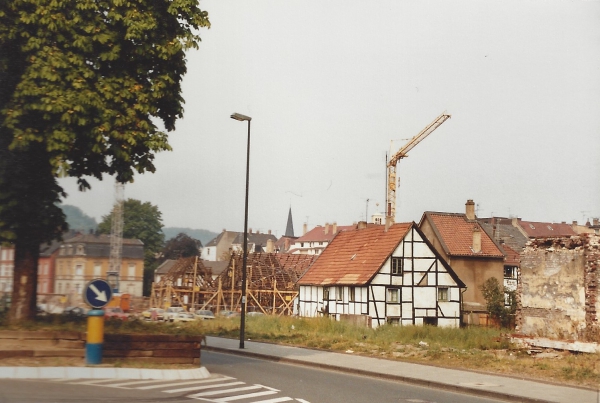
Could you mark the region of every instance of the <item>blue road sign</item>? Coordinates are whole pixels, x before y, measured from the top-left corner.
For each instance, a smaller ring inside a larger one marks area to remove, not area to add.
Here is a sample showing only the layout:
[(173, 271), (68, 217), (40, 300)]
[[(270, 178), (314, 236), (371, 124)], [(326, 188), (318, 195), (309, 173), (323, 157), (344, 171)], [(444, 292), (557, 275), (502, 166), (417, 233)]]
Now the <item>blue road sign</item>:
[(107, 305), (110, 300), (111, 300), (113, 292), (112, 293), (112, 288), (108, 282), (102, 279), (96, 279), (89, 282), (84, 289), (83, 294), (84, 301), (90, 306), (95, 309), (99, 309)]

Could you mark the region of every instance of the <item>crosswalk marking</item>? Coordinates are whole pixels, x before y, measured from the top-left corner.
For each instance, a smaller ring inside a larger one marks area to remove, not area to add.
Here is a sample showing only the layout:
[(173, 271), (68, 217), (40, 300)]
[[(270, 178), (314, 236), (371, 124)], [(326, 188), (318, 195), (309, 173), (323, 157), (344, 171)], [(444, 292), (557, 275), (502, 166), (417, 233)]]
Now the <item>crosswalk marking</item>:
[(166, 387), (182, 386), (186, 385), (195, 384), (200, 384), (218, 382), (229, 380), (234, 378), (226, 377), (219, 378), (200, 380), (194, 380), (182, 382), (173, 383), (140, 387), (135, 389), (145, 390), (156, 389)]
[(263, 400), (254, 402), (252, 403), (277, 403), (289, 401), (294, 400), (290, 397), (280, 397), (271, 399), (267, 400)]
[[(259, 385), (252, 385), (254, 386), (249, 386), (245, 387), (229, 389), (213, 391), (205, 392), (200, 393), (187, 396), (188, 397), (198, 397), (211, 396), (220, 394), (236, 392), (248, 390), (252, 390), (261, 388), (261, 386)], [(239, 383), (243, 384), (245, 383), (241, 382)]]
[(168, 393), (172, 393), (187, 392), (195, 390), (212, 389), (219, 387), (226, 386), (230, 386), (246, 384), (243, 382), (239, 381), (237, 382), (233, 382), (221, 384), (211, 385), (196, 386), (194, 387), (185, 388), (169, 390), (165, 390), (162, 392)]
[(218, 375), (204, 379), (124, 379), (104, 378), (100, 379), (66, 378), (48, 380), (52, 382), (67, 383), (77, 385), (88, 385), (106, 388), (115, 388), (135, 390), (158, 390), (163, 393), (192, 393), (184, 397), (191, 399), (215, 403), (228, 403), (242, 400), (254, 403), (276, 403), (289, 402), (310, 403), (300, 398), (295, 399), (288, 396), (267, 397), (281, 392), (280, 390), (261, 384), (250, 385), (233, 377)]
[(219, 403), (223, 403), (236, 400), (244, 399), (248, 399), (254, 397), (269, 395), (271, 395), (277, 393), (277, 391), (276, 391), (266, 390), (268, 391), (256, 392), (248, 394), (239, 395), (223, 398), (215, 399), (215, 402)]

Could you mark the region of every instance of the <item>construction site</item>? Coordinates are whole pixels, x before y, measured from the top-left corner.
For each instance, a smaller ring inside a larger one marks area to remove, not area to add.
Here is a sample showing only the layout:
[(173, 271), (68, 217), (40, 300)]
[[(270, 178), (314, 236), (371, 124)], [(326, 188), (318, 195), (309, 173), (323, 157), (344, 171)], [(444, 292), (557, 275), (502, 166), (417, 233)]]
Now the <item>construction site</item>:
[[(210, 268), (206, 267), (201, 259), (194, 257), (179, 259), (158, 282), (153, 283), (150, 299), (150, 306), (166, 309), (171, 306), (182, 306), (189, 310), (211, 310), (217, 314), (223, 311), (239, 312), (241, 308), (242, 295), (243, 253), (231, 253), (227, 268), (215, 277)], [(248, 253), (246, 265), (246, 301), (247, 312), (258, 312), (269, 315), (294, 315), (294, 302), (299, 293), (296, 283), (318, 256), (313, 255), (278, 253)]]

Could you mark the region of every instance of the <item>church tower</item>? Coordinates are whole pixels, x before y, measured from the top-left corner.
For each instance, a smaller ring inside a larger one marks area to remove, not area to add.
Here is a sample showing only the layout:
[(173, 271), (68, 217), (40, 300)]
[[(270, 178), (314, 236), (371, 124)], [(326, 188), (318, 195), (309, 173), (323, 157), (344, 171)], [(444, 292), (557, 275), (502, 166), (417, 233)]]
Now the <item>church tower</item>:
[(290, 206), (288, 216), (286, 229), (285, 234), (286, 237), (294, 237), (294, 233), (292, 215), (291, 208)]

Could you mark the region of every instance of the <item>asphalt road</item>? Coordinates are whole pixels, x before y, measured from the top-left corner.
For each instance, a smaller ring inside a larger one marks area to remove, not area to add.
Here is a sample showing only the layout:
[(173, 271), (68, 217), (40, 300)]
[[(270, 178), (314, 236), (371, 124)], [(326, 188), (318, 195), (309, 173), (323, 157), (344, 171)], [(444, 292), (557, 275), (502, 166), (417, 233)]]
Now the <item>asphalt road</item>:
[(464, 403), (499, 402), (494, 400), (435, 389), (426, 388), (390, 381), (288, 364), (284, 364), (228, 354), (205, 351), (202, 354), (202, 364), (213, 374), (220, 374), (243, 380), (250, 384), (261, 384), (280, 390), (287, 396), (313, 403), (393, 403)]

